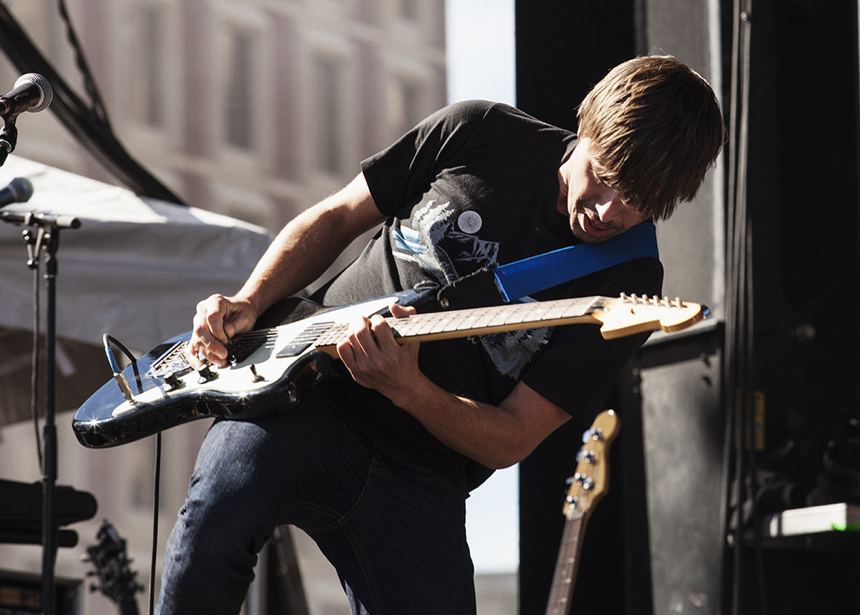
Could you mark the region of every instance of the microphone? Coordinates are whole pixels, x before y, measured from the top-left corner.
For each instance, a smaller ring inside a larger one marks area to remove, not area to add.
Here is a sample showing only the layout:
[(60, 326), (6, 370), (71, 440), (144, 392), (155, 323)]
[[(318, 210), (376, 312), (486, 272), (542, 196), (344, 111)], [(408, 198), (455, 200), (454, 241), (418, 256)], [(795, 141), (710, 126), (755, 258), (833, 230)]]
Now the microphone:
[(34, 113), (46, 109), (51, 103), (53, 96), (53, 90), (48, 81), (41, 75), (34, 73), (28, 73), (18, 78), (13, 89), (5, 94), (0, 95), (0, 116), (7, 120), (16, 118), (21, 112), (28, 111)]
[(28, 178), (17, 177), (10, 182), (7, 186), (0, 191), (0, 208), (13, 203), (22, 203), (27, 201), (32, 197), (34, 190), (31, 182)]

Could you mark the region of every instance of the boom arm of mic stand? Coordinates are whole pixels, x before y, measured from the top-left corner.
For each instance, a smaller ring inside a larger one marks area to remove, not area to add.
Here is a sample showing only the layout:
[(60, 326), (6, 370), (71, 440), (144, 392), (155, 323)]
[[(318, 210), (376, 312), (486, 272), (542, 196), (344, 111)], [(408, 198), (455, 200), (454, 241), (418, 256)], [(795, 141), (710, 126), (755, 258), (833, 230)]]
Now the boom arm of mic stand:
[(22, 212), (0, 211), (0, 220), (14, 224), (51, 229), (61, 229), (66, 228), (75, 229), (80, 227), (81, 223), (79, 219), (75, 217), (66, 215), (50, 214), (37, 212)]

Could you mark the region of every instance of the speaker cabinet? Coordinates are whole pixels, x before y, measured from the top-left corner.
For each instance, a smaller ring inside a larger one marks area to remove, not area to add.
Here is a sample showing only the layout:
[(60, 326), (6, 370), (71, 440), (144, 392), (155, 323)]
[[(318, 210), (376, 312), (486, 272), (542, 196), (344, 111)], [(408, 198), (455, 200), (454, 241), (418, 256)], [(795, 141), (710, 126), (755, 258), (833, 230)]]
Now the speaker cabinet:
[[(0, 570), (0, 612), (4, 615), (27, 615), (42, 613), (41, 605), (42, 591), (41, 580), (39, 576), (17, 572)], [(80, 613), (82, 582), (68, 579), (55, 579), (55, 598), (54, 603), (56, 615), (76, 615)]]

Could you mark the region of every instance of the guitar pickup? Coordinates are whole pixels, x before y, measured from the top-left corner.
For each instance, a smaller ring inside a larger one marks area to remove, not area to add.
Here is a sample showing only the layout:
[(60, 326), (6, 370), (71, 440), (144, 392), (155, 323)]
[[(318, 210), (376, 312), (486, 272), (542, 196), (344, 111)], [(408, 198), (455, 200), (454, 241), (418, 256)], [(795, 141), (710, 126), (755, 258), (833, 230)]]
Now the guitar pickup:
[(291, 358), (299, 355), (315, 343), (319, 336), (330, 328), (333, 322), (322, 322), (314, 324), (305, 329), (294, 338), (286, 345), (277, 352), (276, 358)]

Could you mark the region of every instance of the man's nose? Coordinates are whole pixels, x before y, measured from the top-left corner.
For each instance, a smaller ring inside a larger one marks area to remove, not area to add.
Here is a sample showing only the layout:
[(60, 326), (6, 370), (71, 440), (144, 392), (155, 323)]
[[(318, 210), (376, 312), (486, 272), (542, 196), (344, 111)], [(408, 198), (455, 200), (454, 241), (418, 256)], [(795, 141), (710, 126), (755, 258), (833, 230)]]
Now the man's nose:
[(604, 223), (611, 222), (616, 218), (621, 209), (620, 202), (618, 195), (614, 193), (604, 195), (599, 199), (595, 206), (595, 211), (597, 212), (599, 220)]

